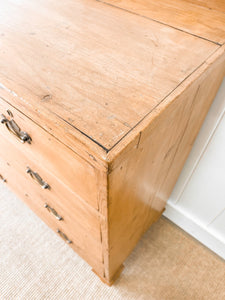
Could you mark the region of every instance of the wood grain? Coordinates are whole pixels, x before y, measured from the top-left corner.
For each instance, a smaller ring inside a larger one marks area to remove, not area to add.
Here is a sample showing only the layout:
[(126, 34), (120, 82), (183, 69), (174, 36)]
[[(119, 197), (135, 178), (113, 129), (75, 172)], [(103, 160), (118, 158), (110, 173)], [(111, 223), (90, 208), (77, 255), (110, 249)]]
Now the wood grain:
[(113, 170), (119, 163), (125, 159), (129, 152), (136, 149), (137, 145), (140, 141), (141, 136), (143, 132), (148, 132), (148, 127), (150, 131), (151, 126), (157, 119), (167, 108), (174, 101), (184, 93), (187, 88), (191, 85), (210, 68), (213, 68), (214, 63), (217, 67), (220, 63), (222, 68), (221, 72), (223, 73), (222, 76), (225, 76), (224, 60), (225, 54), (225, 46), (222, 46), (212, 55), (190, 76), (183, 82), (169, 95), (149, 114), (128, 134), (108, 153), (106, 159), (109, 164), (109, 171)]
[(31, 144), (26, 143), (22, 144), (16, 137), (9, 133), (4, 124), (0, 124), (0, 134), (7, 139), (10, 144), (11, 142), (18, 152), (22, 152), (27, 155), (27, 157), (34, 161), (38, 161), (40, 166), (44, 167), (55, 176), (72, 191), (86, 201), (96, 209), (98, 210), (99, 202), (98, 187), (99, 183), (98, 176), (98, 172), (96, 168), (69, 149), (29, 119), (23, 114), (16, 110), (8, 103), (0, 99), (0, 114), (3, 114), (10, 119), (6, 110), (10, 110), (13, 114), (15, 121), (21, 129), (28, 132), (32, 139)]
[[(74, 195), (59, 182), (57, 178), (53, 176), (46, 170), (39, 166), (39, 164), (31, 160), (18, 151), (18, 149), (10, 142), (0, 135), (1, 141), (1, 146), (0, 169), (6, 179), (6, 183), (42, 220), (56, 232), (58, 228), (67, 235), (72, 242), (71, 247), (93, 267), (97, 271), (101, 270), (102, 276), (104, 268), (102, 261), (102, 246), (100, 232), (100, 222), (101, 216), (93, 209), (82, 202), (79, 198)], [(26, 172), (27, 165), (35, 171), (50, 185), (50, 190), (43, 190)], [(64, 219), (59, 221), (44, 207), (45, 203), (56, 210), (59, 215)]]
[[(104, 0), (101, 1), (130, 12), (168, 25), (186, 32), (222, 45), (225, 41), (225, 14), (224, 16), (225, 6), (224, 1), (207, 0), (203, 5), (203, 1), (187, 0), (160, 0), (156, 1), (152, 0)], [(214, 9), (205, 9), (208, 7)]]
[(150, 125), (143, 130), (139, 139), (136, 139), (136, 147), (132, 142), (129, 153), (126, 149), (126, 153), (122, 160), (118, 157), (119, 163), (114, 162), (114, 168), (112, 168), (108, 178), (109, 190), (108, 201), (109, 205), (108, 209), (109, 263), (108, 274), (109, 279), (116, 272), (124, 260), (134, 248), (141, 236), (149, 227), (154, 222), (158, 219), (162, 212), (190, 151), (202, 123), (214, 98), (224, 76), (225, 64), (225, 56), (224, 52), (213, 65), (209, 60), (195, 79), (187, 87), (181, 94), (172, 101), (167, 106)]
[[(180, 31), (95, 1), (69, 1), (63, 2), (50, 0), (46, 1), (21, 1), (17, 4), (8, 0), (0, 3), (0, 43), (5, 46), (0, 48), (0, 80), (3, 90), (8, 89), (18, 96), (11, 99), (16, 106), (21, 105), (26, 109), (28, 116), (44, 128), (50, 127), (53, 135), (66, 144), (68, 131), (76, 136), (78, 132), (83, 134), (91, 143), (95, 142), (106, 150), (112, 147), (189, 75), (216, 50), (218, 46)], [(59, 129), (49, 125), (51, 118), (58, 122), (63, 122), (59, 137)]]
[(193, 4), (202, 6), (211, 10), (217, 10), (217, 11), (225, 13), (225, 4), (224, 0), (185, 0), (186, 2), (191, 3)]
[[(7, 109), (11, 110), (18, 125), (32, 136), (32, 145), (19, 143), (6, 129), (4, 124), (0, 124), (0, 173), (5, 176), (10, 187), (54, 230), (58, 228), (74, 241), (72, 246), (92, 267), (102, 280), (110, 285), (121, 271), (123, 262), (135, 246), (141, 236), (160, 216), (212, 101), (225, 74), (225, 47), (220, 45), (225, 41), (225, 18), (223, 1), (179, 0), (140, 1), (129, 0), (123, 1), (105, 0), (109, 4), (93, 0), (61, 1), (56, 0), (13, 1), (7, 0), (0, 3), (0, 114), (6, 114)], [(27, 165), (51, 185), (51, 190), (42, 190), (26, 172)], [(63, 222), (56, 220), (44, 207), (44, 203), (50, 204), (63, 218)]]

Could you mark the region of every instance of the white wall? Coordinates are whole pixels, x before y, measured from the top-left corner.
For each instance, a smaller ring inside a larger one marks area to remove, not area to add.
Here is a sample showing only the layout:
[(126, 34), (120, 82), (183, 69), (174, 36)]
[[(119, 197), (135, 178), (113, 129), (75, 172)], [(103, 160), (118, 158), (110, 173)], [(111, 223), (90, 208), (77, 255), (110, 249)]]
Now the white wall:
[(177, 183), (169, 200), (164, 215), (183, 229), (189, 233), (212, 250), (225, 259), (225, 78), (214, 101), (187, 161)]

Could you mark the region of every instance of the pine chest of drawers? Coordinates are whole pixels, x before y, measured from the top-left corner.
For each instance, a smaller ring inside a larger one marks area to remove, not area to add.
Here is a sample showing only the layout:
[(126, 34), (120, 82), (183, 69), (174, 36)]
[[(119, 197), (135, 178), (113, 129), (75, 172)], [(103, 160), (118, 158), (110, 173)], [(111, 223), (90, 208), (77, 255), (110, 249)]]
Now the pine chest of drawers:
[(225, 64), (225, 50), (223, 45), (225, 41), (225, 5), (211, 1), (171, 1), (135, 1), (131, 0), (102, 2), (91, 0), (61, 1), (55, 0), (15, 1), (6, 0), (0, 4), (0, 179), (11, 188), (66, 242), (93, 267), (96, 274), (107, 284), (112, 284), (123, 268), (122, 264), (149, 226), (159, 218), (210, 106), (224, 76)]

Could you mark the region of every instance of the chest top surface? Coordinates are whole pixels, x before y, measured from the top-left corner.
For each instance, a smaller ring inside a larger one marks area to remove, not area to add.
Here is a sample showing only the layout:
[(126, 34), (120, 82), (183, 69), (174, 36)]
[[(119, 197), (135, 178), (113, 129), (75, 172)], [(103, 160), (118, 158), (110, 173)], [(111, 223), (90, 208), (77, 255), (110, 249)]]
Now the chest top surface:
[(53, 0), (6, 0), (0, 2), (0, 89), (6, 89), (18, 96), (21, 102), (20, 110), (26, 110), (26, 106), (37, 115), (37, 121), (41, 124), (44, 113), (47, 111), (49, 116), (82, 135), (107, 151), (111, 149), (139, 123), (210, 56), (218, 49), (219, 45), (206, 39), (124, 10), (114, 6), (91, 0), (67, 0), (63, 1)]

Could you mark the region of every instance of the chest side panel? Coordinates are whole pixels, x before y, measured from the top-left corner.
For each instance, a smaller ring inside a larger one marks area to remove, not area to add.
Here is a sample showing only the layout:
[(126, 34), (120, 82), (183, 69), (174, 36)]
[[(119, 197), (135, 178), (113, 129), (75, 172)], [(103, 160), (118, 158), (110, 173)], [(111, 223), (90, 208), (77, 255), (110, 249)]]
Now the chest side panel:
[(214, 64), (206, 63), (199, 72), (199, 74), (194, 75), (194, 80), (187, 83), (187, 88), (170, 102), (130, 145), (129, 151), (124, 151), (112, 164), (112, 169), (109, 175), (109, 215), (108, 219), (109, 233), (109, 270), (108, 277), (113, 276), (124, 260), (134, 247), (143, 233), (148, 229), (151, 224), (159, 218), (165, 206), (167, 200), (174, 186), (185, 161), (190, 151), (197, 134), (224, 76), (225, 64), (225, 55), (223, 54)]

